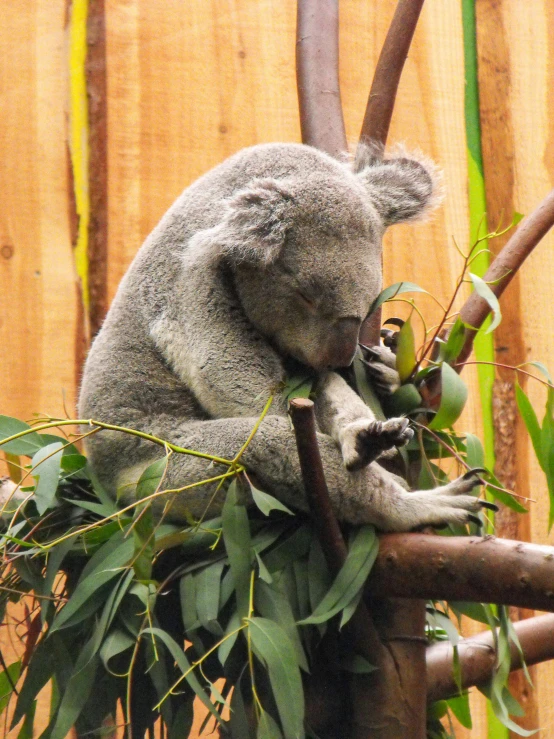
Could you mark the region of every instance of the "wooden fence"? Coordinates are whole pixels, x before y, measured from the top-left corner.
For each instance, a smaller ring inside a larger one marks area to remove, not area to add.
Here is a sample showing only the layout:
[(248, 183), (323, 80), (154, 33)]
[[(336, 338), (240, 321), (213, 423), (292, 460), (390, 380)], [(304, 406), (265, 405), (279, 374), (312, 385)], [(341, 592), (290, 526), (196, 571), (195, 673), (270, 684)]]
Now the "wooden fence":
[[(205, 171), (243, 146), (270, 141), (299, 141), (299, 127), (295, 83), (295, 1), (287, 0), (91, 0), (30, 0), (2, 0), (0, 12), (0, 412), (28, 420), (34, 413), (73, 414), (81, 363), (91, 334), (96, 330), (124, 272), (145, 237), (180, 191)], [(391, 229), (385, 243), (385, 284), (408, 278), (426, 288), (444, 304), (452, 292), (462, 261), (454, 245), (469, 246), (468, 164), (464, 118), (464, 56), (461, 0), (427, 0), (400, 86), (390, 139), (422, 150), (438, 162), (444, 171), (446, 200), (430, 224)], [(529, 213), (554, 185), (554, 57), (554, 13), (548, 0), (476, 0), (481, 122), (489, 224), (509, 221), (513, 212)], [(504, 325), (495, 348), (497, 361), (511, 365), (536, 358), (554, 367), (551, 308), (554, 301), (554, 239), (547, 236), (503, 298)], [(526, 517), (501, 516), (499, 534), (553, 543), (547, 532), (548, 498), (545, 483), (520, 424), (511, 421), (514, 372), (502, 369), (494, 391), (497, 454), (506, 480), (519, 494), (535, 498)], [(395, 6), (394, 0), (341, 0), (341, 85), (348, 137), (356, 142), (374, 66)], [(529, 710), (523, 725), (542, 728), (538, 737), (554, 736), (554, 664), (534, 668), (534, 690), (520, 686), (519, 696)], [(457, 729), (457, 738), (507, 737), (489, 718), (478, 695), (472, 698), (474, 729)], [(475, 391), (459, 426), (481, 434), (484, 430), (475, 371), (466, 374)], [(534, 403), (543, 404), (543, 391), (537, 382), (526, 383)], [(432, 325), (438, 314), (432, 299), (419, 301)]]

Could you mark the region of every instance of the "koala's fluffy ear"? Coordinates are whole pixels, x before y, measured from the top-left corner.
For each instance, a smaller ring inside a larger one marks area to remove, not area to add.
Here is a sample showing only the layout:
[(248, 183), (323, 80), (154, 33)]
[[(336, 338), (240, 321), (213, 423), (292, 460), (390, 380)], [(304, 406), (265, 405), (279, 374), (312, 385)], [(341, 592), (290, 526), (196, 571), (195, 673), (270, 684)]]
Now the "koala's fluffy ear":
[(440, 177), (437, 169), (431, 161), (420, 158), (416, 159), (406, 155), (401, 155), (386, 159), (382, 158), (378, 150), (368, 147), (356, 156), (355, 171), (364, 183), (370, 195), (371, 200), (381, 217), (385, 226), (420, 218), (439, 204), (441, 199), (440, 186)]
[(248, 261), (268, 265), (277, 258), (285, 241), (286, 233), (292, 224), (293, 197), (283, 184), (271, 178), (255, 180), (245, 189), (234, 195), (228, 202), (229, 210), (223, 225), (224, 233), (225, 251), (239, 261)]

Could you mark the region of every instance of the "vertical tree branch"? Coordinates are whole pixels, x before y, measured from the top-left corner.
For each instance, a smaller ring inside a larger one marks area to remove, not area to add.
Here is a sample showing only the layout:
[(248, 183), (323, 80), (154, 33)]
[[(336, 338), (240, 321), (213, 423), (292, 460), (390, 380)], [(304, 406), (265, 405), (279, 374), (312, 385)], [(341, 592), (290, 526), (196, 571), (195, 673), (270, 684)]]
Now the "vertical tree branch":
[(360, 143), (365, 144), (375, 142), (385, 146), (387, 139), (398, 87), (403, 69), (423, 4), (425, 0), (399, 0), (376, 67), (365, 113), (360, 138)]
[(339, 48), (338, 39), (339, 23), (338, 0), (298, 0), (297, 9), (297, 53), (296, 58), (297, 80), (302, 142), (320, 149), (339, 159), (348, 150), (339, 87)]

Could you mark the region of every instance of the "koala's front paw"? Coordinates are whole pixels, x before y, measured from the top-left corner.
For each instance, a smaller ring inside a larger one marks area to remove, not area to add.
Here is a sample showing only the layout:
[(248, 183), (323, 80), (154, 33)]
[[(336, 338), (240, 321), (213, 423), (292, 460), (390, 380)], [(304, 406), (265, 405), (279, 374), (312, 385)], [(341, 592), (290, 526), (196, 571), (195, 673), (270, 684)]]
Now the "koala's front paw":
[(441, 528), (451, 523), (464, 524), (472, 522), (481, 527), (482, 523), (476, 514), (483, 509), (498, 511), (498, 507), (493, 503), (475, 497), (469, 494), (475, 486), (480, 484), (480, 474), (485, 471), (481, 468), (474, 468), (447, 485), (427, 491), (422, 491), (413, 495), (418, 497), (418, 507), (421, 520), (414, 528), (420, 528), (426, 526)]
[(350, 471), (357, 470), (369, 464), (386, 451), (405, 444), (413, 437), (413, 430), (409, 428), (409, 421), (404, 418), (395, 418), (385, 421), (381, 421), (369, 419), (359, 419), (346, 426), (341, 432), (341, 449), (345, 467)]
[(381, 346), (376, 346), (366, 349), (368, 360), (366, 363), (367, 372), (372, 384), (379, 395), (386, 397), (395, 392), (400, 386), (400, 380), (399, 375), (396, 369), (396, 357), (387, 347)]

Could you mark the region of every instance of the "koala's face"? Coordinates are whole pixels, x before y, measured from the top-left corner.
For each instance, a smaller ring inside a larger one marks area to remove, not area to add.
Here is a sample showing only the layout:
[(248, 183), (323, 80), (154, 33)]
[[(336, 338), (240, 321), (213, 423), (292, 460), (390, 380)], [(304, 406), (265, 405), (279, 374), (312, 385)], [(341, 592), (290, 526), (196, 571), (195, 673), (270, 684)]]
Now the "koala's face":
[(233, 269), (237, 291), (247, 318), (284, 356), (291, 356), (317, 371), (348, 366), (354, 357), (362, 322), (381, 289), (381, 268), (380, 243), (385, 227), (391, 223), (415, 217), (427, 204), (433, 189), (432, 177), (424, 167), (410, 159), (402, 158), (364, 168), (357, 176), (349, 173), (344, 178), (311, 174), (279, 180), (256, 180), (250, 188), (238, 194), (230, 204), (231, 212), (226, 224), (225, 239), (229, 262)]
[(326, 187), (319, 183), (311, 188), (305, 182), (303, 191), (294, 193), (293, 201), (289, 203), (289, 223), (279, 255), (267, 265), (239, 262), (235, 267), (236, 282), (242, 304), (248, 318), (278, 349), (281, 354), (292, 357), (318, 371), (348, 366), (354, 357), (360, 328), (372, 302), (381, 289), (381, 265), (379, 251), (382, 227), (375, 213), (362, 198), (363, 192), (344, 191), (344, 183), (326, 183)]

